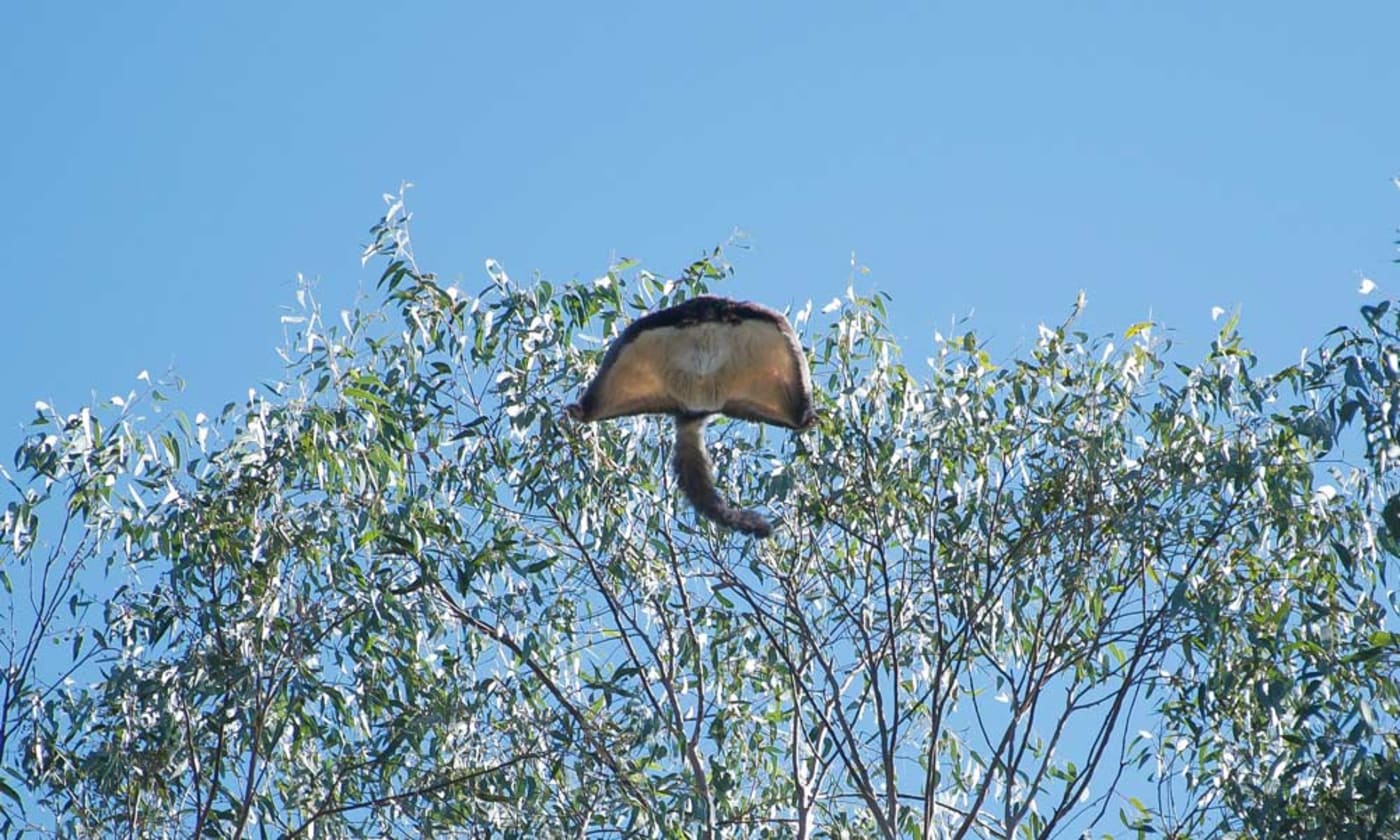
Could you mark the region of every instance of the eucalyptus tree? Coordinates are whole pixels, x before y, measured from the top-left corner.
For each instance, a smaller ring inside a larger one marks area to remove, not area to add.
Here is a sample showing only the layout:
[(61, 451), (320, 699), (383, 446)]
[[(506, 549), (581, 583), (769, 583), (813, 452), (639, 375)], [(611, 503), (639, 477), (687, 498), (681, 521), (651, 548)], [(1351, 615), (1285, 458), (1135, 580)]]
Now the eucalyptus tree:
[(166, 837), (752, 837), (1387, 836), (1399, 830), (1394, 574), (1400, 506), (1394, 499), (1400, 364), (1396, 314), (1377, 305), (1297, 365), (1264, 375), (1230, 321), (1201, 360), (1184, 365), (1153, 323), (1093, 338), (1070, 316), (1019, 356), (997, 361), (971, 330), (937, 340), (910, 365), (886, 329), (886, 298), (848, 293), (825, 310), (792, 313), (811, 356), (821, 422), (803, 435), (722, 423), (712, 448), (728, 494), (768, 506), (780, 525), (774, 539), (754, 542), (695, 518), (665, 470), (666, 424), (642, 417), (584, 427), (560, 412), (596, 368), (605, 341), (636, 314), (717, 289), (730, 271), (717, 250), (668, 281), (626, 261), (593, 282), (516, 284), (492, 261), (479, 291), (447, 286), (415, 262), (402, 195), (394, 196), (364, 255), (383, 266), (377, 294), (351, 311), (327, 316), (308, 289), (284, 376), (211, 417), (176, 412), (159, 385), (71, 413), (41, 404), (9, 472), (0, 569), (9, 596), (0, 744), (7, 834)]

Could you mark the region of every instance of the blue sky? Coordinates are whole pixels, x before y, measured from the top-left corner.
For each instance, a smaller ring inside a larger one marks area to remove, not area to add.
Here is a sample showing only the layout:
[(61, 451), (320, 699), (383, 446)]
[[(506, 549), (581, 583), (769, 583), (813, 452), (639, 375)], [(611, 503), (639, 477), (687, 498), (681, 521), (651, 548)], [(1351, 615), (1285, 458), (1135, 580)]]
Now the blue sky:
[(1081, 288), (1088, 293), (1087, 326), (1106, 333), (1151, 315), (1176, 329), (1185, 360), (1205, 351), (1212, 306), (1239, 307), (1248, 341), (1275, 367), (1354, 312), (1363, 274), (1392, 294), (1400, 287), (1392, 242), (1400, 217), (1400, 63), (1400, 5), (1391, 3), (1076, 3), (1053, 4), (616, 3), (608, 4), (16, 4), (0, 34), (0, 88), (6, 105), (0, 159), (3, 186), (0, 426), (14, 443), (37, 398), (66, 409), (134, 387), (137, 372), (174, 370), (190, 382), (181, 408), (211, 411), (277, 374), (281, 308), (293, 302), (297, 272), (320, 279), (320, 297), (339, 307), (376, 276), (357, 261), (384, 192), (409, 179), (421, 265), (475, 287), (485, 258), (497, 258), (517, 280), (591, 278), (622, 254), (669, 274), (741, 228), (753, 249), (732, 255), (739, 271), (728, 292), (779, 306), (832, 298), (846, 287), (852, 254), (871, 271), (859, 283), (894, 295), (895, 326), (911, 361), (923, 356), (932, 331), (975, 309), (975, 327), (1009, 353), (1033, 339), (1036, 323), (1060, 320)]

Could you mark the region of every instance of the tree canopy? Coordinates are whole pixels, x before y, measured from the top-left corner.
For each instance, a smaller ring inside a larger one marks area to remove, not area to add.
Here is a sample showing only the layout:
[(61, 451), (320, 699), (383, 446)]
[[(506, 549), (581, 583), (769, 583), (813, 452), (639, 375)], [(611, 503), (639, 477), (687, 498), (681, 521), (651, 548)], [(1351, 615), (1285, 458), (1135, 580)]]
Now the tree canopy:
[(1394, 836), (1400, 829), (1395, 559), (1400, 548), (1400, 308), (1369, 306), (1293, 366), (1264, 373), (1231, 319), (1202, 358), (1186, 364), (1151, 322), (1097, 338), (1079, 330), (1077, 310), (1015, 357), (997, 361), (968, 325), (907, 362), (886, 326), (887, 298), (850, 291), (832, 308), (792, 313), (810, 357), (821, 422), (802, 435), (720, 422), (711, 444), (726, 494), (771, 510), (779, 527), (771, 541), (751, 541), (696, 518), (666, 472), (669, 430), (653, 417), (575, 425), (559, 412), (594, 371), (606, 340), (636, 315), (708, 291), (721, 292), (730, 269), (717, 249), (668, 280), (626, 260), (594, 282), (516, 284), (493, 261), (477, 294), (446, 286), (414, 261), (402, 195), (392, 196), (364, 256), (383, 265), (376, 295), (333, 317), (302, 289), (303, 320), (283, 376), (212, 417), (177, 412), (159, 384), (70, 414), (43, 404), (7, 470), (0, 567), (7, 596), (0, 737), (0, 826), (9, 835), (172, 837), (1067, 837), (1110, 835), (1281, 837)]

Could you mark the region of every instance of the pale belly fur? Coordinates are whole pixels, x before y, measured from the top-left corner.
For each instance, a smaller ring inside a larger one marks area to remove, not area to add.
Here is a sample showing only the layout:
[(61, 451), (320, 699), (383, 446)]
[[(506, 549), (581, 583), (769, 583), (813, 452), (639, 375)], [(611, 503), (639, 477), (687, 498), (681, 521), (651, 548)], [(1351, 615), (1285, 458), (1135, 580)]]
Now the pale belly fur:
[(681, 352), (674, 353), (670, 365), (668, 385), (672, 395), (690, 410), (704, 412), (720, 412), (725, 405), (724, 384), (726, 377), (721, 375), (735, 359), (743, 356), (745, 348), (750, 342), (750, 326), (716, 323), (695, 325), (678, 330), (681, 340), (676, 343)]

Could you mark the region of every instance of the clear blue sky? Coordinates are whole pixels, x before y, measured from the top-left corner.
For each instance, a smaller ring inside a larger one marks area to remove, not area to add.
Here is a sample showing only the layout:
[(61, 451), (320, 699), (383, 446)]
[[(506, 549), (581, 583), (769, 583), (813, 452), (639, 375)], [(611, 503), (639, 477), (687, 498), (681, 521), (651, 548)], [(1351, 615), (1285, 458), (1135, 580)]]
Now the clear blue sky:
[(932, 330), (969, 311), (1005, 353), (1032, 340), (1036, 323), (1060, 319), (1082, 287), (1094, 331), (1118, 330), (1150, 314), (1178, 329), (1185, 357), (1198, 356), (1212, 332), (1211, 306), (1241, 307), (1245, 332), (1270, 364), (1281, 364), (1355, 310), (1363, 273), (1394, 294), (1400, 287), (1392, 243), (1400, 209), (1400, 3), (797, 3), (11, 4), (0, 32), (0, 165), (6, 196), (0, 239), (0, 345), (6, 374), (0, 388), (0, 455), (6, 462), (37, 397), (67, 409), (132, 388), (138, 371), (174, 369), (191, 382), (181, 407), (209, 411), (278, 373), (279, 314), (293, 299), (297, 271), (321, 279), (321, 296), (337, 306), (375, 278), (357, 259), (384, 192), (410, 179), (419, 262), (447, 278), (481, 284), (483, 259), (496, 257), (517, 280), (596, 277), (613, 254), (636, 256), (658, 272), (673, 272), (739, 227), (752, 238), (729, 292), (778, 305), (828, 299), (844, 290), (852, 250), (871, 271), (862, 284), (895, 295), (896, 328), (912, 361), (923, 357)]

